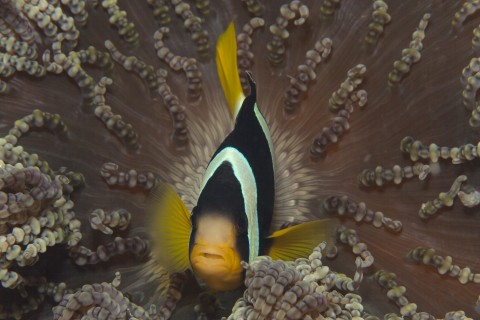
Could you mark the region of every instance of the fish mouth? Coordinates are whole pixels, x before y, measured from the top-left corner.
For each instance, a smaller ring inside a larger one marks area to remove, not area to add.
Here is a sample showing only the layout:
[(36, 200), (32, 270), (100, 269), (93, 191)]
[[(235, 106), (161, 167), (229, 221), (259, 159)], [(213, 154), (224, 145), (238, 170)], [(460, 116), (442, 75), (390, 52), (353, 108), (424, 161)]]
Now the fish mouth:
[(201, 245), (196, 244), (193, 249), (191, 255), (191, 259), (194, 264), (219, 264), (226, 263), (225, 249), (213, 246)]
[(207, 259), (220, 260), (225, 260), (224, 256), (220, 254), (208, 252), (202, 252), (198, 255)]
[(243, 270), (240, 263), (240, 258), (234, 249), (230, 247), (221, 247), (213, 245), (195, 244), (191, 251), (190, 260), (194, 273), (208, 285), (212, 289), (216, 291), (223, 291), (232, 290), (241, 285), (243, 277)]
[(229, 256), (229, 252), (233, 250), (230, 248), (226, 248), (210, 245), (197, 244), (193, 247), (190, 258), (193, 269), (198, 272), (205, 275), (217, 275), (221, 274), (228, 273), (232, 266), (233, 261)]

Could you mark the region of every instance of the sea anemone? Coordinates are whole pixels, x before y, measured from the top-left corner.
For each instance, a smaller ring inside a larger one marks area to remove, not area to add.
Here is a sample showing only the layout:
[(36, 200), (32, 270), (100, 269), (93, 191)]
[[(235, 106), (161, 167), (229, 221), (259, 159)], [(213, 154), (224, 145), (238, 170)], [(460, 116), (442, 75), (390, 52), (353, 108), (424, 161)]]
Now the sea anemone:
[[(239, 316), (291, 317), (375, 317), (418, 319), (479, 317), (480, 223), (476, 210), (480, 200), (476, 166), (480, 152), (477, 129), (480, 125), (480, 108), (476, 98), (480, 83), (478, 1), (468, 0), (461, 3), (446, 1), (267, 1), (149, 0), (145, 1), (87, 0), (0, 0), (0, 253), (0, 317), (21, 319), (168, 318)], [(149, 218), (144, 211), (147, 193), (161, 181), (172, 184), (190, 211), (195, 206), (203, 173), (212, 154), (233, 126), (216, 71), (214, 55), (215, 41), (231, 20), (237, 28), (239, 71), (246, 92), (245, 74), (249, 70), (257, 83), (258, 104), (270, 128), (275, 151), (276, 173), (275, 213), (271, 231), (310, 220), (328, 217), (339, 222), (336, 246), (318, 246), (311, 256), (294, 262), (277, 262), (261, 257), (246, 264), (245, 287), (234, 293), (202, 294), (190, 274), (167, 274), (150, 252)], [(300, 302), (275, 306), (288, 297), (287, 292), (308, 286)], [(268, 292), (280, 300), (265, 300)], [(278, 275), (283, 272), (291, 275), (288, 281)]]

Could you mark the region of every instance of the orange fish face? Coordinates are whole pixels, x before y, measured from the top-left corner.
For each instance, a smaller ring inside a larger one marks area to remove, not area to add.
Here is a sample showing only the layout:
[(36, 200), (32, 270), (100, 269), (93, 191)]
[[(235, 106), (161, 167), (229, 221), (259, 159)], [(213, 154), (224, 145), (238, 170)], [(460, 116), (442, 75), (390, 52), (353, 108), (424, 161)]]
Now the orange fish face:
[(200, 278), (212, 289), (216, 291), (226, 291), (235, 289), (241, 285), (243, 278), (243, 270), (240, 263), (241, 260), (240, 255), (236, 249), (236, 229), (230, 220), (218, 214), (208, 214), (199, 219), (194, 237), (194, 241), (190, 256), (190, 260), (192, 268), (196, 275)]

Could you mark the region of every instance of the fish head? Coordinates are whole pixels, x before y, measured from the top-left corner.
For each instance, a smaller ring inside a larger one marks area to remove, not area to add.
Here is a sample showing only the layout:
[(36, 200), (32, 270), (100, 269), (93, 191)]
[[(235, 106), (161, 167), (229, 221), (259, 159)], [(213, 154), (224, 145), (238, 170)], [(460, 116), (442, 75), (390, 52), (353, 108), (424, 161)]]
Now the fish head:
[(195, 274), (213, 290), (218, 291), (225, 291), (232, 290), (240, 286), (243, 280), (243, 269), (241, 265), (241, 256), (237, 249), (237, 229), (234, 223), (227, 217), (219, 213), (204, 214), (196, 221), (193, 227), (190, 257), (190, 263)]

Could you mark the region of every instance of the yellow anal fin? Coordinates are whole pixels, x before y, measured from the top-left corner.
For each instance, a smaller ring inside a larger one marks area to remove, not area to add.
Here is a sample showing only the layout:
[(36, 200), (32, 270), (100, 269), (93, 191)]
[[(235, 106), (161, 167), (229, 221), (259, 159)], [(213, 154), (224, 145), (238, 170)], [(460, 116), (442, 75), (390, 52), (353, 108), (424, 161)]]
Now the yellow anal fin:
[(332, 219), (323, 219), (304, 223), (276, 231), (269, 238), (274, 239), (268, 254), (272, 259), (276, 260), (293, 261), (299, 258), (307, 258), (312, 252), (315, 247), (322, 242), (334, 239), (336, 224)]
[(189, 254), (189, 245), (191, 229), (190, 213), (171, 185), (163, 184), (151, 191), (147, 205), (147, 212), (151, 218), (149, 227), (153, 242), (152, 251), (157, 261), (169, 272), (180, 272), (184, 271), (190, 267)]
[(237, 65), (237, 45), (234, 24), (231, 22), (225, 32), (220, 35), (216, 47), (216, 61), (217, 69), (220, 81), (233, 118), (235, 118), (240, 108), (245, 97), (242, 90)]

